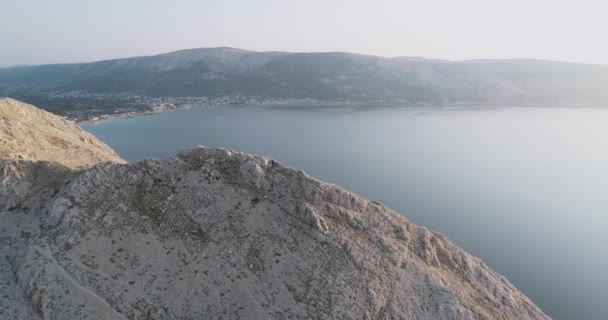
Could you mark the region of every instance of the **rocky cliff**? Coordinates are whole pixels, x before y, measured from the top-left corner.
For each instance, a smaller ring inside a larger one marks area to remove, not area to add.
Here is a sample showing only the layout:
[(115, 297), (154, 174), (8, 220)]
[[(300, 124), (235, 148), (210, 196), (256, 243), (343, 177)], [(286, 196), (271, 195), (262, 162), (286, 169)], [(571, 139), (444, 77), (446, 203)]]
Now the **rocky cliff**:
[(84, 172), (68, 168), (71, 160), (40, 161), (6, 160), (0, 163), (0, 317), (4, 319), (547, 319), (546, 315), (508, 281), (442, 235), (415, 224), (381, 204), (369, 201), (334, 185), (319, 181), (302, 172), (269, 159), (222, 149), (197, 147), (163, 160), (147, 160), (133, 164), (101, 163)]

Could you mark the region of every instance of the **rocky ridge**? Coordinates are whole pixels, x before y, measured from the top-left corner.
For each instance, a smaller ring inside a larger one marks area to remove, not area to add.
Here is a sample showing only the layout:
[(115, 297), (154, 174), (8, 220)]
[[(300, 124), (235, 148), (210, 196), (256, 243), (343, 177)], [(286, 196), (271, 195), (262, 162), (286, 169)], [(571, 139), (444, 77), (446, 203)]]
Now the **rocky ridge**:
[(58, 162), (11, 160), (0, 161), (0, 319), (433, 319), (548, 319), (546, 315), (508, 281), (442, 235), (415, 224), (381, 204), (364, 199), (335, 185), (322, 182), (271, 159), (218, 148), (195, 147), (164, 160), (147, 160), (130, 164), (104, 162), (84, 171), (76, 171)]
[(60, 163), (70, 168), (77, 169), (84, 169), (104, 161), (125, 162), (113, 150), (74, 123), (35, 107), (9, 98), (0, 98), (0, 153), (0, 159), (15, 159), (51, 161)]

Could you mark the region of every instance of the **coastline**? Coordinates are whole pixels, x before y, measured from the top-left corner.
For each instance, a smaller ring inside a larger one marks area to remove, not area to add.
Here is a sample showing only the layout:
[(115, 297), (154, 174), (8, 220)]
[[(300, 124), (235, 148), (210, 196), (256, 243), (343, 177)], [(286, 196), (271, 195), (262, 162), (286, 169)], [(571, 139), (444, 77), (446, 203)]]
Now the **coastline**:
[(139, 112), (135, 111), (127, 113), (101, 115), (90, 119), (82, 120), (69, 119), (78, 124), (93, 124), (111, 120), (123, 119), (128, 118), (155, 114), (180, 110), (200, 108), (215, 106), (255, 106), (268, 107), (307, 106), (315, 108), (324, 107), (350, 106), (359, 105), (382, 107), (421, 107), (425, 108), (430, 107), (442, 107), (442, 105), (421, 104), (378, 102), (373, 102), (337, 101), (313, 101), (305, 99), (299, 99), (295, 100), (279, 100), (275, 102), (241, 103), (222, 103), (195, 105), (189, 105), (170, 108)]
[(112, 120), (123, 119), (141, 116), (150, 115), (167, 112), (195, 108), (201, 108), (207, 106), (200, 106), (192, 107), (188, 106), (188, 107), (177, 108), (158, 110), (139, 112), (134, 112), (118, 114), (110, 115), (103, 115), (99, 117), (91, 119), (82, 120), (78, 120), (74, 121), (79, 125), (84, 124), (93, 124)]
[(189, 109), (201, 108), (215, 106), (245, 106), (249, 105), (254, 106), (265, 106), (269, 107), (273, 106), (304, 105), (317, 107), (326, 106), (330, 106), (351, 105), (356, 104), (355, 102), (345, 101), (312, 101), (304, 99), (303, 100), (297, 99), (299, 100), (280, 100), (271, 103), (267, 102), (237, 103), (218, 103), (194, 105), (188, 105), (140, 112), (134, 111), (128, 113), (112, 114), (101, 115), (90, 119), (82, 120), (70, 119), (78, 124), (92, 124), (110, 120), (114, 120), (161, 113)]
[(365, 105), (367, 108), (372, 107), (395, 107), (400, 108), (404, 107), (411, 108), (432, 108), (449, 109), (472, 108), (486, 109), (523, 107), (524, 108), (551, 108), (602, 109), (602, 107), (596, 106), (551, 106), (535, 104), (513, 105), (467, 103), (463, 102), (448, 104), (424, 104), (382, 103), (374, 102), (370, 103), (346, 101), (301, 101), (283, 101), (272, 103), (230, 104), (232, 103), (220, 104), (190, 105), (156, 110), (137, 112), (135, 111), (127, 113), (101, 115), (92, 119), (80, 120), (69, 119), (79, 125), (84, 124), (93, 124), (113, 120), (130, 118), (182, 110), (202, 108), (216, 106), (244, 106), (275, 107), (282, 107), (297, 106), (301, 107), (308, 106), (314, 109), (325, 107), (350, 106)]

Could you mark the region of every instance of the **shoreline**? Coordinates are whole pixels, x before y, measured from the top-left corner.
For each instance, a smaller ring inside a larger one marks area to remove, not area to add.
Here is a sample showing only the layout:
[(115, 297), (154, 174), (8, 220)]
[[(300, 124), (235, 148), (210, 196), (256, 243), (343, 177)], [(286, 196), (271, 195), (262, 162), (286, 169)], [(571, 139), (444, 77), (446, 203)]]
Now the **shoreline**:
[(448, 109), (473, 108), (485, 109), (508, 108), (564, 108), (587, 109), (605, 109), (598, 106), (552, 106), (532, 104), (522, 105), (499, 105), (472, 103), (458, 103), (437, 105), (413, 104), (387, 103), (342, 102), (336, 102), (327, 101), (325, 102), (291, 102), (251, 104), (215, 104), (179, 107), (167, 109), (107, 115), (102, 115), (94, 119), (80, 120), (70, 120), (79, 125), (86, 124), (94, 124), (112, 120), (125, 119), (136, 117), (163, 113), (182, 110), (222, 106), (241, 106), (274, 107), (278, 107), (299, 106), (297, 107), (309, 106), (313, 108), (326, 107), (354, 106), (379, 107), (377, 108), (385, 107), (410, 108), (414, 109), (418, 108), (423, 109), (431, 108)]
[[(372, 106), (379, 107), (402, 107), (417, 108), (440, 107), (447, 107), (443, 105), (405, 104), (397, 103), (382, 103), (374, 102), (370, 103), (347, 101), (317, 101), (313, 102), (307, 101), (280, 101), (282, 102), (270, 103), (234, 104), (215, 104), (191, 106), (179, 107), (167, 109), (149, 111), (125, 113), (121, 114), (103, 115), (93, 119), (81, 120), (73, 120), (77, 125), (86, 124), (94, 124), (112, 120), (123, 119), (141, 116), (150, 115), (174, 111), (190, 109), (194, 109), (217, 106), (248, 106), (271, 107), (304, 106), (317, 107), (332, 107), (349, 106), (364, 105), (368, 107)], [(472, 104), (462, 103), (456, 103), (450, 106), (473, 106)]]
[[(101, 115), (93, 119), (81, 120), (71, 120), (78, 124), (92, 124), (107, 121), (134, 117), (148, 115), (156, 114), (174, 111), (219, 106), (263, 106), (267, 107), (278, 106), (287, 106), (291, 105), (302, 106), (320, 107), (325, 106), (341, 106), (363, 104), (365, 103), (360, 103), (344, 101), (318, 101), (314, 102), (306, 101), (279, 101), (281, 102), (269, 103), (234, 104), (226, 103), (228, 104), (217, 104), (199, 105), (179, 107), (158, 110), (117, 114), (105, 115)], [(381, 105), (391, 105), (386, 103), (371, 103), (371, 104), (380, 106)]]
[(186, 109), (195, 108), (201, 108), (206, 106), (200, 106), (196, 107), (191, 107), (177, 108), (162, 110), (149, 111), (139, 112), (135, 112), (123, 114), (106, 115), (100, 116), (104, 118), (95, 119), (79, 120), (74, 121), (79, 125), (84, 124), (93, 124), (112, 120), (123, 119), (141, 116), (157, 114), (167, 112)]

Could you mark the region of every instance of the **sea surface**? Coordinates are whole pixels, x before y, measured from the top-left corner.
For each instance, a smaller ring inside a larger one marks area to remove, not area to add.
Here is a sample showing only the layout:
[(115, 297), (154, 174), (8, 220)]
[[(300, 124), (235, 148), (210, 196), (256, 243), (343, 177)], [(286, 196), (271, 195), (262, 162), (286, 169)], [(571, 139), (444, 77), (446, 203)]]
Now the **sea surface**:
[(135, 161), (148, 157), (163, 158), (194, 145), (220, 146), (271, 157), (393, 208), (414, 222), (442, 232), (509, 279), (549, 315), (558, 319), (608, 319), (608, 109), (546, 108), (416, 108), (349, 106), (336, 107), (287, 106), (271, 107), (249, 106), (220, 106), (169, 112), (83, 125), (83, 127), (110, 145), (126, 160)]

